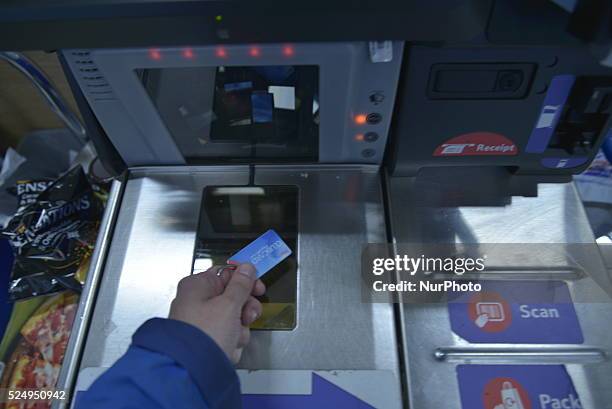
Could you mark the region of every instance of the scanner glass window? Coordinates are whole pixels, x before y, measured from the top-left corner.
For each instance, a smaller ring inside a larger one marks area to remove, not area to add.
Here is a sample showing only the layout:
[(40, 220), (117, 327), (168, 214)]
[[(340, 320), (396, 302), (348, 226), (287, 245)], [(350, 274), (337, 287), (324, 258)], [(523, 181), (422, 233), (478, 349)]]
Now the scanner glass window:
[(319, 66), (237, 66), (183, 67), (136, 70), (137, 74), (169, 132), (188, 163), (196, 163), (218, 159), (253, 162), (258, 160), (268, 162), (278, 158), (312, 162), (318, 160), (319, 120)]
[(265, 296), (261, 298), (263, 309), (262, 317), (253, 324), (252, 328), (283, 330), (294, 329), (296, 321), (297, 271), (298, 249), (297, 244), (298, 188), (294, 186), (217, 186), (207, 187), (204, 191), (196, 242), (193, 269), (196, 273), (204, 270), (213, 265), (225, 264), (228, 258), (269, 229), (274, 229), (291, 249), (293, 254), (280, 263), (262, 277), (267, 289)]

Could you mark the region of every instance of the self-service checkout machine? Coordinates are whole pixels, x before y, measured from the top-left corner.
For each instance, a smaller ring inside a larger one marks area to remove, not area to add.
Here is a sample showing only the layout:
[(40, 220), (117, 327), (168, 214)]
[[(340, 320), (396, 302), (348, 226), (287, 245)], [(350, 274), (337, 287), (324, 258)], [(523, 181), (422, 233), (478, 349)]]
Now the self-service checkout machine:
[(292, 249), (294, 254), (263, 278), (267, 287), (263, 315), (254, 326), (251, 341), (239, 365), (246, 407), (264, 407), (283, 395), (314, 408), (327, 401), (395, 408), (402, 407), (400, 361), (393, 305), (361, 303), (360, 256), (364, 243), (387, 241), (380, 169), (388, 136), (403, 53), (402, 42), (356, 43), (236, 45), (153, 49), (65, 50), (62, 54), (95, 115), (130, 170), (124, 181), (115, 184), (101, 237), (105, 237), (106, 255), (99, 254), (99, 281), (94, 302), (86, 306), (92, 313), (89, 325), (70, 347), (81, 356), (65, 367), (62, 380), (76, 379), (75, 389), (81, 389), (125, 352), (137, 327), (152, 316), (166, 316), (180, 278), (226, 261), (228, 257), (271, 227), (277, 231)]
[[(595, 242), (569, 175), (586, 168), (609, 129), (611, 72), (597, 65), (584, 49), (446, 47), (414, 45), (405, 50), (402, 42), (357, 42), (89, 50), (63, 50), (63, 55), (74, 79), (104, 131), (130, 169), (124, 179), (114, 184), (79, 312), (82, 318), (71, 338), (60, 382), (81, 391), (124, 353), (136, 328), (151, 316), (166, 316), (180, 278), (218, 263), (272, 226), (293, 249), (293, 255), (264, 278), (268, 288), (262, 316), (239, 365), (246, 407), (262, 407), (282, 396), (289, 408), (300, 403), (316, 408), (331, 400), (342, 407), (411, 408), (473, 408), (490, 379), (500, 401), (493, 409), (535, 408), (540, 402), (527, 402), (523, 394), (536, 392), (543, 378), (565, 388), (560, 394), (553, 386), (541, 393), (565, 403), (600, 409), (612, 402), (609, 328), (611, 304), (573, 305), (575, 320), (567, 328), (571, 339), (529, 338), (479, 338), (478, 332), (461, 333), (448, 304), (370, 303), (363, 299), (360, 256), (366, 243), (444, 242), (493, 243), (588, 243)], [(554, 272), (571, 296), (587, 291), (571, 269), (543, 262), (539, 265), (500, 264), (486, 278), (497, 282), (514, 280), (527, 288), (541, 271)], [(609, 280), (599, 259), (593, 259), (593, 273), (603, 282)], [(581, 398), (579, 404), (569, 399), (572, 393)], [(386, 149), (389, 167), (382, 167)], [(538, 325), (524, 331), (538, 332)]]

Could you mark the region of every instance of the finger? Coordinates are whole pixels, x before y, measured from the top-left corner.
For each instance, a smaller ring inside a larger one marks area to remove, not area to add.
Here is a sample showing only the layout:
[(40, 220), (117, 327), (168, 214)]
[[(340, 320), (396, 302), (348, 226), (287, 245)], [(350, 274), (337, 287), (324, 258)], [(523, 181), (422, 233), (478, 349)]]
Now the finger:
[(225, 285), (222, 278), (216, 275), (217, 268), (212, 267), (204, 272), (185, 277), (179, 281), (177, 288), (177, 297), (194, 297), (206, 300), (221, 294), (225, 287)]
[(223, 288), (225, 288), (229, 282), (231, 276), (235, 270), (238, 266), (222, 265), (218, 266), (214, 267), (216, 268), (215, 272), (218, 277), (220, 277), (223, 284)]
[(244, 306), (242, 312), (242, 324), (246, 326), (250, 325), (260, 317), (262, 313), (262, 304), (258, 300), (251, 296), (247, 301)]
[(231, 359), (232, 363), (237, 364), (240, 360), (243, 350), (243, 348), (239, 348), (235, 350), (234, 350), (232, 354)]
[(265, 294), (266, 288), (265, 284), (260, 280), (257, 280), (255, 283), (252, 293), (253, 296), (262, 296)]
[(256, 278), (254, 267), (250, 264), (241, 264), (231, 276), (230, 280), (223, 293), (223, 294), (238, 311), (241, 311), (244, 304), (248, 300), (253, 289)]
[(237, 348), (242, 349), (248, 345), (250, 338), (250, 331), (248, 327), (244, 326), (242, 328), (241, 326), (241, 331), (237, 344)]

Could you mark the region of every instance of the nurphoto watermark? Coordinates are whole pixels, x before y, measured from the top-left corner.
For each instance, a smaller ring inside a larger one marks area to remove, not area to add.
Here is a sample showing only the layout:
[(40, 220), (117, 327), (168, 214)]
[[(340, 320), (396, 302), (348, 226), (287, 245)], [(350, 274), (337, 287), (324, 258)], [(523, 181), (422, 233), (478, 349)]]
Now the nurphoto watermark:
[(368, 302), (436, 303), (463, 299), (467, 296), (489, 297), (500, 286), (512, 301), (536, 303), (546, 303), (564, 301), (569, 288), (579, 283), (580, 291), (573, 291), (574, 302), (612, 302), (612, 286), (597, 246), (588, 244), (465, 244), (461, 243), (443, 244), (404, 243), (400, 244), (368, 244), (362, 252), (362, 301)]

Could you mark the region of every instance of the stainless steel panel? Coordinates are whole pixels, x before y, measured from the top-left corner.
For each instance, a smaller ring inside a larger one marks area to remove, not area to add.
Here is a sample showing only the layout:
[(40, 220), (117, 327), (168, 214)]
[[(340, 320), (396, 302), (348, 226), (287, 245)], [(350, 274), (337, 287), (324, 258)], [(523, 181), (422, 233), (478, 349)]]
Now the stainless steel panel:
[[(398, 350), (396, 340), (393, 306), (380, 304), (363, 304), (361, 298), (360, 262), (362, 246), (369, 242), (385, 242), (384, 215), (380, 180), (377, 168), (365, 166), (327, 166), (314, 165), (298, 167), (278, 166), (255, 166), (255, 184), (295, 185), (299, 187), (298, 286), (297, 327), (291, 331), (255, 331), (239, 367), (249, 369), (313, 369), (320, 370), (349, 369), (379, 369), (392, 371), (399, 387)], [(249, 180), (249, 167), (178, 167), (133, 170), (126, 184), (121, 207), (104, 268), (104, 273), (81, 363), (81, 368), (110, 366), (125, 352), (137, 327), (152, 316), (166, 316), (179, 279), (190, 273), (203, 187), (210, 185), (246, 185)]]
[(171, 300), (175, 297), (177, 283), (183, 277), (190, 274), (202, 191), (204, 186), (218, 184), (235, 185), (248, 183), (248, 166), (235, 167), (209, 167), (206, 172), (187, 167), (132, 170), (126, 183), (120, 209), (105, 264), (96, 303), (81, 362), (80, 368), (111, 366), (127, 349), (135, 330), (148, 319), (154, 317), (167, 317)]
[(255, 333), (239, 367), (253, 369), (382, 369), (397, 370), (397, 348), (392, 305), (361, 303), (360, 263), (362, 246), (369, 242), (378, 243), (386, 241), (380, 180), (376, 168), (322, 166), (300, 167), (256, 166), (255, 184), (296, 185), (300, 188), (298, 254), (298, 323), (294, 331), (259, 331)]
[[(597, 409), (612, 408), (612, 364), (609, 359), (612, 348), (611, 329), (607, 323), (612, 322), (612, 305), (608, 303), (574, 304), (584, 334), (584, 345), (472, 344), (451, 332), (448, 308), (443, 304), (404, 304), (400, 305), (402, 328), (403, 349), (410, 407), (414, 409), (436, 408), (457, 409), (461, 408), (456, 369), (457, 364), (478, 363), (565, 363), (581, 399), (584, 408)], [(390, 178), (389, 193), (392, 232), (395, 243), (422, 242), (523, 243), (594, 243), (594, 238), (580, 200), (572, 184), (540, 184), (537, 198), (514, 197), (511, 205), (496, 207), (418, 207), (414, 205), (419, 194), (414, 188), (414, 178)], [(568, 274), (568, 285), (574, 298), (585, 299), (584, 294), (593, 289), (587, 280), (574, 283)], [(601, 280), (609, 282), (602, 260), (592, 260), (593, 269), (588, 273), (598, 275)]]

